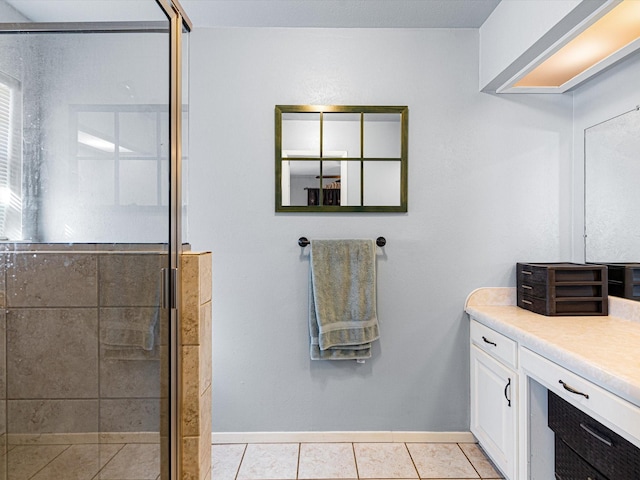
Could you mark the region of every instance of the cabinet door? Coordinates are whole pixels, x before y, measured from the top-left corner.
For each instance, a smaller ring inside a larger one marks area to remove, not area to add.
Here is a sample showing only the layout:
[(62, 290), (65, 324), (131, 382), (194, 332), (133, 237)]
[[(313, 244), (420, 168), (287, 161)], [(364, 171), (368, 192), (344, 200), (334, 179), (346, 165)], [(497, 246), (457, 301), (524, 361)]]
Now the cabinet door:
[(478, 440), (481, 446), (508, 480), (516, 480), (516, 443), (517, 435), (516, 428), (517, 374), (476, 347), (471, 345), (471, 430)]

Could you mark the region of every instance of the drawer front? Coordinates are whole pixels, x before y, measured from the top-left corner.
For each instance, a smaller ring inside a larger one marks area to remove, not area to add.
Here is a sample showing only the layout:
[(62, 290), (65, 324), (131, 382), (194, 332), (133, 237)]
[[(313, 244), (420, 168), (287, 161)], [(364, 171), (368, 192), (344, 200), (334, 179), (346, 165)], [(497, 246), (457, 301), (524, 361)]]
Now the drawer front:
[(518, 307), (532, 311), (536, 313), (548, 316), (577, 316), (606, 315), (608, 310), (607, 300), (606, 297), (595, 298), (585, 297), (579, 297), (548, 299), (538, 298), (522, 294), (518, 291), (517, 302)]
[(640, 447), (640, 407), (633, 404), (602, 388), (531, 351), (523, 346), (520, 350), (519, 356), (520, 366), (523, 373), (537, 381), (557, 395), (595, 419), (637, 447)]
[(516, 342), (488, 327), (472, 319), (470, 327), (470, 334), (471, 342), (490, 355), (500, 360), (509, 366), (517, 369), (517, 346)]
[(548, 269), (543, 267), (536, 266), (528, 264), (517, 263), (517, 276), (518, 280), (524, 283), (530, 284), (535, 283), (545, 285), (548, 283)]
[(557, 285), (550, 287), (541, 284), (522, 282), (519, 287), (519, 293), (528, 297), (535, 297), (544, 299), (551, 295), (551, 298), (576, 297), (603, 297), (603, 285)]
[(555, 474), (557, 480), (572, 480), (579, 479), (602, 480), (609, 480), (589, 464), (575, 452), (557, 436), (555, 438)]
[(561, 264), (537, 264), (517, 263), (517, 279), (526, 283), (530, 283), (553, 284), (565, 282), (607, 282), (607, 266), (601, 265)]
[(548, 289), (546, 285), (537, 283), (529, 282), (524, 279), (519, 286), (519, 294), (525, 295), (529, 297), (546, 298), (548, 293)]
[(548, 425), (555, 434), (574, 451), (599, 471), (609, 478), (619, 480), (636, 480), (640, 478), (640, 449), (635, 446), (585, 413), (549, 391), (548, 396)]

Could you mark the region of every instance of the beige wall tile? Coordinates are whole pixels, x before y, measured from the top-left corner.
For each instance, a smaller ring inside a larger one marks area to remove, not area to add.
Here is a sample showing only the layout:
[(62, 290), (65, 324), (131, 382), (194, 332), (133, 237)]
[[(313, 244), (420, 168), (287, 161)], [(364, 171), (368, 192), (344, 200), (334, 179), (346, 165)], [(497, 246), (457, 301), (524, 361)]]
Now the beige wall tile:
[(199, 267), (200, 289), (199, 287), (200, 295), (200, 304), (203, 304), (212, 300), (212, 256), (210, 252), (204, 252), (199, 255)]
[(200, 375), (200, 393), (202, 394), (205, 390), (211, 386), (212, 378), (212, 340), (211, 336), (212, 322), (212, 305), (210, 301), (200, 307), (201, 312), (200, 317), (201, 332), (200, 337), (200, 367), (199, 371)]
[(6, 314), (4, 308), (0, 313), (0, 398), (6, 398)]
[[(4, 398), (0, 399), (0, 435), (4, 441), (5, 437), (4, 435), (6, 432), (6, 401)], [(0, 444), (0, 455), (4, 453), (3, 444)]]
[(182, 442), (182, 480), (201, 480), (200, 474), (199, 449), (199, 437), (183, 437)]
[(75, 433), (98, 432), (99, 403), (97, 399), (81, 400), (39, 399), (41, 400), (8, 400), (7, 405), (8, 433)]
[[(210, 291), (211, 279), (210, 254), (189, 253), (182, 256), (181, 324), (183, 384), (182, 393), (182, 418), (183, 480), (204, 480), (211, 477), (211, 361), (211, 316)], [(203, 290), (203, 283), (208, 284)]]
[(99, 276), (100, 306), (156, 306), (160, 304), (161, 278), (161, 268), (166, 267), (166, 254), (154, 254), (134, 253), (130, 254), (104, 254), (99, 256)]
[(211, 447), (211, 401), (212, 403), (211, 394), (211, 390), (209, 387), (201, 397), (200, 404), (200, 444), (201, 456), (200, 461), (202, 465), (203, 462), (210, 467)]
[(125, 397), (146, 398), (156, 398), (160, 397), (160, 359), (156, 360), (135, 360), (131, 361), (123, 360), (111, 360), (100, 358), (100, 393), (103, 398), (121, 398)]
[(24, 252), (9, 255), (11, 259), (7, 268), (7, 303), (9, 307), (65, 307), (69, 306), (80, 307), (96, 306), (98, 297), (97, 255), (80, 253), (42, 253)]
[(29, 309), (10, 309), (7, 315), (7, 393), (9, 398), (98, 398), (98, 362), (97, 339), (98, 316), (96, 308), (69, 308), (49, 309), (31, 308)]
[(183, 356), (182, 361), (182, 367), (183, 371), (182, 380), (182, 421), (183, 435), (188, 436), (197, 436), (201, 433), (199, 424), (200, 416), (199, 374), (200, 347), (188, 345), (182, 347)]
[(6, 254), (0, 254), (0, 307), (6, 307), (6, 276), (7, 262), (10, 257)]
[(160, 399), (136, 398), (125, 398), (121, 399), (102, 399), (100, 403), (100, 432), (158, 432), (160, 427), (159, 423), (160, 413)]
[(181, 322), (182, 336), (181, 340), (183, 345), (198, 345), (200, 340), (199, 337), (199, 305), (200, 307), (199, 285), (200, 281), (198, 268), (199, 266), (198, 256), (193, 254), (184, 254), (181, 261), (182, 269), (181, 310)]

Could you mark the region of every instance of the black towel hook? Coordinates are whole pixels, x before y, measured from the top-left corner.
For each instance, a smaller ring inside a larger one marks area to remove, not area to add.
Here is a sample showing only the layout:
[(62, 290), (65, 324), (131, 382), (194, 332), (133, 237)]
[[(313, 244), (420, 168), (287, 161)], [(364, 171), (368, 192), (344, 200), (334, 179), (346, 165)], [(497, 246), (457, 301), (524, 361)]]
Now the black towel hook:
[[(303, 236), (298, 239), (298, 245), (303, 248), (309, 245), (311, 243), (310, 242), (307, 238)], [(376, 245), (379, 247), (384, 247), (386, 244), (386, 239), (381, 236), (376, 239)]]

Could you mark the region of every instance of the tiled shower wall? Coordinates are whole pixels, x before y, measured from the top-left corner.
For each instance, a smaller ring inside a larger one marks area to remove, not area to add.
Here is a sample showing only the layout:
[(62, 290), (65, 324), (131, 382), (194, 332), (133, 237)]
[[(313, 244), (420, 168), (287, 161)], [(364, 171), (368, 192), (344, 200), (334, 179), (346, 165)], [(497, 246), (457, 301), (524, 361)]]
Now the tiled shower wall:
[[(160, 412), (160, 334), (160, 269), (166, 265), (166, 256), (159, 245), (106, 245), (84, 244), (62, 245), (24, 244), (1, 244), (4, 249), (0, 254), (0, 351), (0, 382), (0, 432), (28, 439), (41, 437), (45, 434), (72, 434), (106, 432), (158, 432)], [(152, 350), (107, 347), (103, 341), (109, 327), (114, 322), (157, 323)]]

